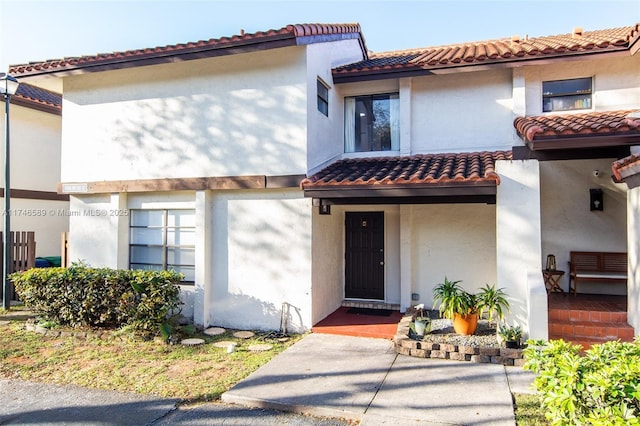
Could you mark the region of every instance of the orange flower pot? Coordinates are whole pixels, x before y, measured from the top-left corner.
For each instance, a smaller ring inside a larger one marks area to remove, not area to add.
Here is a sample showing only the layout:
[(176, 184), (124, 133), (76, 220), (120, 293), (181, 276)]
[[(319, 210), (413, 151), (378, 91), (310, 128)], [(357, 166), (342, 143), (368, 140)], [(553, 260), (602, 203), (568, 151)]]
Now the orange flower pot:
[(471, 335), (475, 333), (477, 327), (478, 319), (478, 313), (469, 313), (471, 314), (464, 315), (454, 314), (453, 323), (454, 331), (459, 334), (464, 335)]

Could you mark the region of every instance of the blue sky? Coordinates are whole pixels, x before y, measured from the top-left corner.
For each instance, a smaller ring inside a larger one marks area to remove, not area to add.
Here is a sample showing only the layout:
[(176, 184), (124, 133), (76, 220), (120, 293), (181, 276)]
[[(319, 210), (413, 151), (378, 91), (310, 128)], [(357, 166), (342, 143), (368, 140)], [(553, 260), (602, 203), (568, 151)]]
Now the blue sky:
[(241, 29), (251, 32), (280, 28), (288, 24), (313, 22), (328, 23), (360, 22), (369, 50), (382, 51), (482, 40), (519, 35), (539, 36), (567, 33), (579, 25), (585, 30), (609, 28), (630, 25), (640, 22), (640, 0), (562, 0), (558, 1), (518, 0), (466, 1), (448, 0), (338, 0), (256, 1), (198, 0), (184, 1), (150, 0), (59, 1), (51, 0), (0, 0), (0, 71), (6, 71), (9, 64), (20, 64), (33, 61), (158, 46), (238, 34)]

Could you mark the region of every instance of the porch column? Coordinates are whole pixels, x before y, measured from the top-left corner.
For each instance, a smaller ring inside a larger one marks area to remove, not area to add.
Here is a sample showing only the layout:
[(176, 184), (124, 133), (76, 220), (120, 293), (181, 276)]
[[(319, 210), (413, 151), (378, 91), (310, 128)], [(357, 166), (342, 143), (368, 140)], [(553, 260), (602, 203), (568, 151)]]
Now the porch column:
[(630, 325), (634, 327), (634, 334), (638, 335), (640, 328), (640, 186), (628, 189), (627, 194), (627, 233), (628, 257), (629, 261), (628, 268), (627, 298), (628, 310), (628, 321)]
[(209, 326), (209, 316), (211, 289), (211, 266), (212, 262), (211, 253), (212, 237), (211, 239), (212, 207), (212, 192), (207, 190), (196, 191), (195, 198), (195, 214), (196, 218), (195, 241), (195, 279), (193, 299), (193, 318), (194, 324), (201, 326), (205, 328)]
[(129, 269), (129, 226), (130, 220), (129, 216), (124, 213), (128, 211), (127, 202), (127, 193), (112, 193), (110, 197), (110, 210), (109, 214), (110, 226), (115, 231), (117, 236), (116, 241), (116, 263), (115, 267), (118, 269)]
[(411, 298), (412, 288), (412, 265), (411, 234), (412, 215), (413, 209), (411, 205), (401, 205), (400, 208), (400, 311), (404, 313), (412, 304)]
[(497, 189), (496, 221), (497, 273), (497, 285), (507, 292), (511, 306), (511, 312), (507, 319), (509, 323), (518, 322), (528, 333), (530, 338), (547, 339), (547, 303), (541, 271), (541, 223), (540, 200), (540, 181), (539, 164), (537, 160), (528, 160), (524, 161), (497, 161), (496, 170), (501, 179)]

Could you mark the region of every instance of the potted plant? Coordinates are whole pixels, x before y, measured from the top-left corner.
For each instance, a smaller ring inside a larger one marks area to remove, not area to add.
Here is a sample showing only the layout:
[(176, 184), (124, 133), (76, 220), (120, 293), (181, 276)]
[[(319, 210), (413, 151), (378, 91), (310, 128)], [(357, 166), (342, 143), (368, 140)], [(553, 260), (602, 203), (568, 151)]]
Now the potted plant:
[(477, 327), (478, 317), (478, 299), (476, 295), (468, 292), (460, 286), (460, 280), (456, 281), (451, 281), (446, 276), (444, 282), (437, 285), (433, 291), (434, 303), (434, 307), (439, 303), (438, 309), (442, 318), (452, 319), (454, 330), (459, 334), (466, 335), (470, 335), (474, 333)]
[(414, 331), (417, 336), (421, 337), (430, 332), (431, 326), (431, 319), (424, 316), (424, 304), (417, 304), (414, 308), (417, 312), (416, 316), (414, 319)]
[(485, 312), (487, 313), (487, 318), (490, 324), (492, 322), (494, 313), (496, 314), (499, 321), (503, 321), (506, 313), (510, 311), (510, 306), (508, 300), (506, 299), (507, 295), (502, 288), (496, 289), (495, 285), (486, 284), (485, 287), (481, 288), (477, 296), (477, 307), (480, 318), (482, 318)]
[(507, 324), (498, 324), (498, 334), (504, 342), (506, 348), (518, 348), (520, 345), (522, 337), (522, 328), (518, 325), (510, 326)]

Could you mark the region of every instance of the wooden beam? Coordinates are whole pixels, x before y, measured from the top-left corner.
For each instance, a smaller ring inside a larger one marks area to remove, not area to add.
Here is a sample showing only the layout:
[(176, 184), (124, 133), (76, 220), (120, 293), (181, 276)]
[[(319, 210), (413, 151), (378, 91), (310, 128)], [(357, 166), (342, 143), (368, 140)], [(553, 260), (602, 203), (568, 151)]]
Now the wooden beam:
[[(28, 199), (38, 200), (59, 201), (69, 201), (69, 196), (65, 194), (61, 194), (51, 191), (42, 191), (30, 190), (18, 189), (12, 188), (10, 194), (11, 198)], [(0, 197), (4, 197), (4, 188), (0, 188)]]
[(280, 188), (298, 188), (300, 183), (306, 176), (302, 175), (286, 175), (278, 176), (251, 175), (247, 176), (209, 177), (185, 178), (172, 178), (102, 181), (92, 182), (62, 182), (58, 184), (58, 194), (84, 194), (140, 192), (160, 192), (194, 190), (226, 190)]

